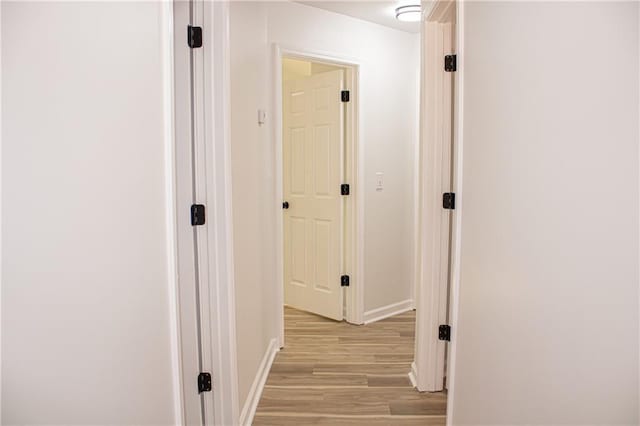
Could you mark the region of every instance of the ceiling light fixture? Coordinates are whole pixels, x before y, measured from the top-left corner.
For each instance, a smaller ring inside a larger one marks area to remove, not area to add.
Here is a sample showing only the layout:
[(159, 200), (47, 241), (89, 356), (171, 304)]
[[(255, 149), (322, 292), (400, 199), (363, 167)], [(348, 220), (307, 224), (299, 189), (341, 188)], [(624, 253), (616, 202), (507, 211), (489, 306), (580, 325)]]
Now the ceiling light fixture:
[(421, 20), (421, 5), (404, 5), (406, 6), (401, 6), (395, 9), (396, 18), (400, 21), (407, 22), (417, 22)]

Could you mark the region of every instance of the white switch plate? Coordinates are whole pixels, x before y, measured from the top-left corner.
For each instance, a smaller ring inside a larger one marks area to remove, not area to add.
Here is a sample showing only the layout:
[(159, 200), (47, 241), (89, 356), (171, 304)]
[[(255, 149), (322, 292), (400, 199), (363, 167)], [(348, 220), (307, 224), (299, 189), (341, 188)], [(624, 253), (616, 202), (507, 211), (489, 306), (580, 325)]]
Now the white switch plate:
[(265, 122), (266, 116), (266, 112), (263, 110), (259, 109), (258, 112), (258, 123), (260, 126), (264, 124)]
[(384, 173), (382, 172), (376, 172), (376, 191), (382, 191), (384, 188)]

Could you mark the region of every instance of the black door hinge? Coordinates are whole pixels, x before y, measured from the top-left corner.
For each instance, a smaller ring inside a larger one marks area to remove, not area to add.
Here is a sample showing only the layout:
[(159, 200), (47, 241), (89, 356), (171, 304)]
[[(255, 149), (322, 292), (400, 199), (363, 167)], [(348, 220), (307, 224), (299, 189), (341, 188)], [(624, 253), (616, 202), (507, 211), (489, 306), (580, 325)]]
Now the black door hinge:
[(193, 204), (191, 207), (191, 223), (193, 226), (204, 225), (205, 223), (205, 206), (201, 204)]
[(188, 46), (191, 48), (198, 48), (202, 47), (202, 27), (188, 25)]
[(350, 100), (350, 91), (346, 90), (342, 90), (344, 91), (341, 91), (341, 101), (344, 102), (349, 102)]
[(446, 209), (451, 209), (451, 210), (455, 209), (455, 193), (443, 193), (443, 208)]
[(210, 392), (212, 389), (212, 381), (211, 374), (206, 372), (201, 372), (198, 376), (198, 393), (206, 392)]
[(350, 279), (349, 275), (342, 275), (341, 278), (341, 286), (344, 287), (348, 287), (350, 284)]
[(444, 341), (450, 341), (451, 329), (452, 328), (448, 325), (439, 325), (439, 340)]
[(350, 185), (348, 184), (342, 184), (341, 187), (341, 195), (345, 196), (346, 195), (350, 195)]
[(444, 59), (444, 70), (447, 72), (453, 72), (457, 71), (457, 56), (454, 54), (450, 55), (446, 55)]

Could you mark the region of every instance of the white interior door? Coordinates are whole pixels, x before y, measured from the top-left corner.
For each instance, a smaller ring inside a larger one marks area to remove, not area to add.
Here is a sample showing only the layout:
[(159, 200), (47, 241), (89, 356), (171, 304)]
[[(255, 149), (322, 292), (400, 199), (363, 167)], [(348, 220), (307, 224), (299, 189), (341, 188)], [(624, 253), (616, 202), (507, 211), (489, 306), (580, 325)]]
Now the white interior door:
[(343, 320), (343, 294), (341, 284), (341, 269), (343, 230), (343, 211), (340, 187), (343, 173), (343, 117), (341, 97), (344, 76), (342, 70), (337, 70), (283, 83), (283, 171), (284, 199), (288, 206), (284, 211), (284, 269), (285, 303), (293, 307), (337, 320)]

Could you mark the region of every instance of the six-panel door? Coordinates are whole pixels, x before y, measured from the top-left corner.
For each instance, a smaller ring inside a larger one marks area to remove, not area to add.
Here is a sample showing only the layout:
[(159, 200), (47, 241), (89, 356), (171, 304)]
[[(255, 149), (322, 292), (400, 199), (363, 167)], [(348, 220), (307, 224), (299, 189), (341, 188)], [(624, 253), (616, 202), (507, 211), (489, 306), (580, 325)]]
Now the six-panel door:
[(283, 170), (284, 198), (290, 205), (284, 212), (284, 259), (285, 303), (293, 307), (338, 320), (343, 319), (342, 290), (340, 283), (342, 248), (342, 202), (340, 189), (343, 166), (343, 115), (340, 95), (343, 84), (343, 70), (338, 70), (285, 82), (283, 88)]

